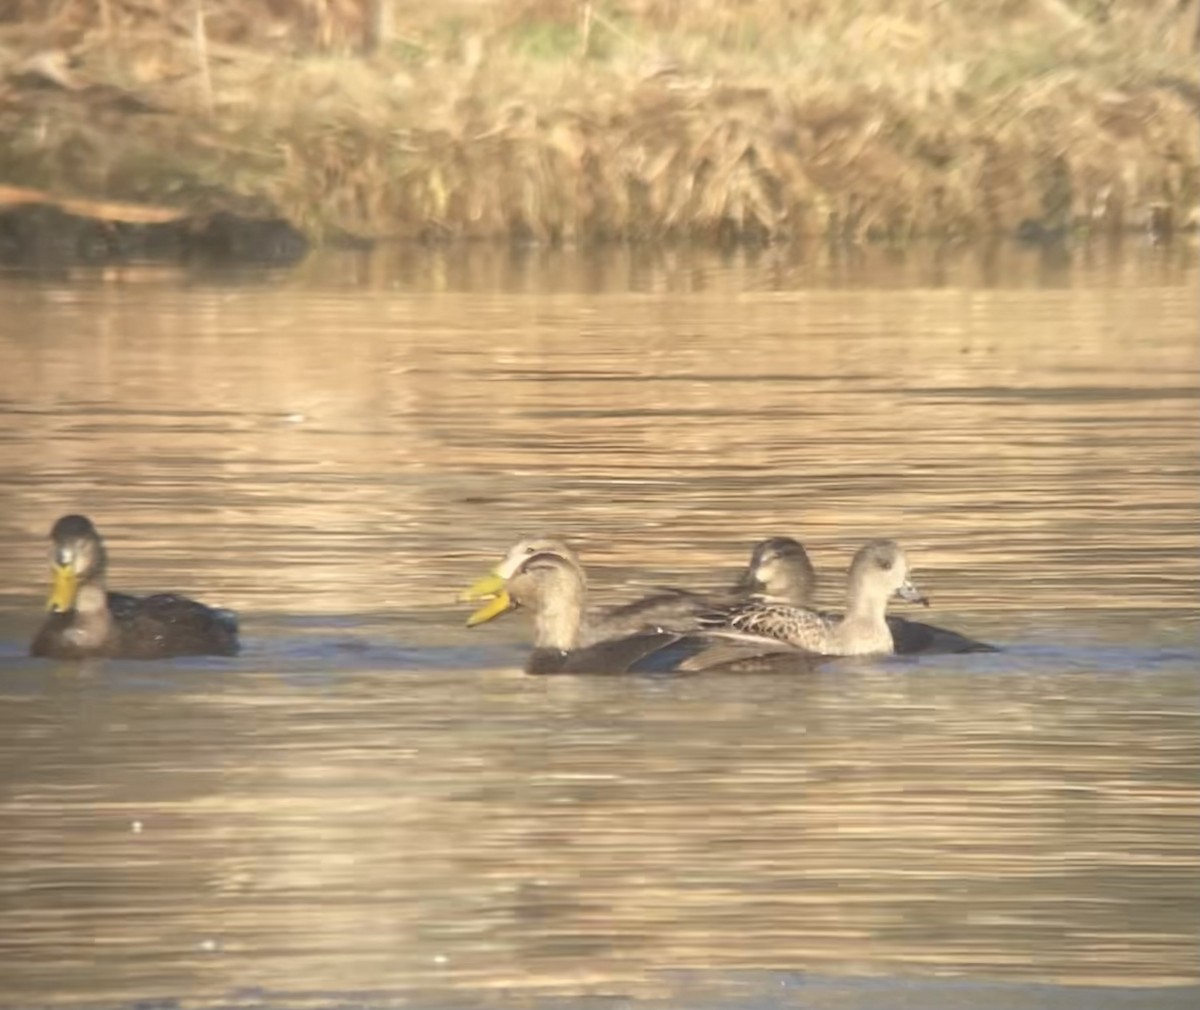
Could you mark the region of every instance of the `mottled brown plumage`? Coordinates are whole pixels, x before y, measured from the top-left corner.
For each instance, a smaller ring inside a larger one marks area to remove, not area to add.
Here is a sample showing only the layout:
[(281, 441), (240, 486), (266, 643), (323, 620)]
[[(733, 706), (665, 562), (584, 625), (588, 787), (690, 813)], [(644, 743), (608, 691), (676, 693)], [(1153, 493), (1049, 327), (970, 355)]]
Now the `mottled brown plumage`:
[(814, 658), (779, 641), (729, 630), (712, 633), (690, 633), (657, 628), (583, 644), (581, 638), (586, 607), (586, 581), (579, 563), (558, 553), (542, 552), (525, 558), (497, 591), (494, 581), (483, 580), (467, 592), (476, 594), (470, 598), (491, 598), (467, 623), (482, 624), (514, 609), (525, 608), (532, 613), (535, 624), (535, 648), (525, 668), (528, 673), (592, 673), (738, 671), (770, 669), (812, 669)]
[[(811, 607), (816, 583), (812, 565), (802, 546), (789, 537), (773, 537), (756, 546), (749, 566), (739, 584), (745, 591), (779, 603), (790, 604), (796, 607)], [(888, 614), (885, 619), (892, 635), (894, 652), (898, 654), (943, 654), (997, 651), (995, 647), (945, 628)]]
[(865, 545), (855, 555), (848, 574), (845, 615), (835, 615), (765, 597), (750, 600), (727, 609), (718, 625), (749, 633), (775, 638), (809, 652), (827, 656), (885, 654), (894, 652), (893, 638), (886, 620), (887, 602), (893, 596), (914, 601), (924, 601), (909, 579), (907, 558), (895, 541), (875, 540)]

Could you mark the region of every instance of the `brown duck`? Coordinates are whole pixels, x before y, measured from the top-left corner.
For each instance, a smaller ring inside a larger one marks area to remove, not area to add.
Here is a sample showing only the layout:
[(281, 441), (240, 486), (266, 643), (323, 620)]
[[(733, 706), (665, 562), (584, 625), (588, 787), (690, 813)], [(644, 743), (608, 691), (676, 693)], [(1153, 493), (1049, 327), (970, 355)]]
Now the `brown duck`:
[(31, 644), (31, 655), (65, 660), (98, 657), (149, 659), (189, 655), (235, 655), (239, 650), (237, 619), (233, 612), (208, 606), (176, 594), (159, 594), (142, 597), (108, 591), (105, 584), (107, 560), (104, 542), (92, 522), (82, 515), (67, 515), (57, 521), (51, 532), (51, 564), (55, 579), (48, 605), (49, 612)]

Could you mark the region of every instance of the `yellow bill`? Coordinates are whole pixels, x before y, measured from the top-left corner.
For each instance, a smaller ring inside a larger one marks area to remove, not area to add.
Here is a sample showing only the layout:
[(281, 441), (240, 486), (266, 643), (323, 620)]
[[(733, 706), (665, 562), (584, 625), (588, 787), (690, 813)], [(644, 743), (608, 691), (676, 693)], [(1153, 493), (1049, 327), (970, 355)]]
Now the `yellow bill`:
[(491, 598), (487, 602), (468, 617), (466, 625), (472, 627), (485, 623), (505, 613), (513, 607), (513, 601), (506, 590), (501, 589), (498, 594)]
[(504, 590), (506, 579), (494, 571), (478, 580), (459, 594), (458, 598), (460, 602), (467, 602), (496, 597)]
[(69, 612), (74, 608), (76, 596), (78, 591), (78, 578), (73, 568), (69, 565), (53, 564), (54, 578), (52, 592), (48, 601), (47, 609), (52, 612)]

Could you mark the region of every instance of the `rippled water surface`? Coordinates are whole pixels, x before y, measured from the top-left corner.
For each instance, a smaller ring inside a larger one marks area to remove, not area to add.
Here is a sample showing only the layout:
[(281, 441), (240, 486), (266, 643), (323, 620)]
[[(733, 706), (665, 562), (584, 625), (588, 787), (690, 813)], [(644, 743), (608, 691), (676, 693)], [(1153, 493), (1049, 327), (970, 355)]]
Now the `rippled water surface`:
[[(485, 250), (314, 259), (292, 274), (223, 276), (140, 270), (54, 279), (0, 278), (0, 1005), (130, 1006), (149, 998), (193, 1006), (476, 1005), (924, 1007), (1189, 1007), (1200, 1001), (1195, 953), (1200, 924), (1200, 642), (1200, 353), (1193, 249), (933, 256), (506, 255)], [(530, 630), (519, 615), (469, 632), (453, 596), (523, 532), (563, 531), (582, 549), (597, 599), (621, 600), (653, 584), (721, 585), (733, 578), (757, 538), (788, 533), (808, 543), (833, 606), (850, 552), (869, 536), (903, 541), (936, 621), (1005, 646), (1000, 655), (843, 661), (812, 675), (537, 679), (519, 673)], [(44, 534), (68, 510), (89, 513), (108, 537), (111, 585), (132, 591), (177, 589), (242, 612), (242, 657), (75, 666), (25, 658), (48, 588)]]

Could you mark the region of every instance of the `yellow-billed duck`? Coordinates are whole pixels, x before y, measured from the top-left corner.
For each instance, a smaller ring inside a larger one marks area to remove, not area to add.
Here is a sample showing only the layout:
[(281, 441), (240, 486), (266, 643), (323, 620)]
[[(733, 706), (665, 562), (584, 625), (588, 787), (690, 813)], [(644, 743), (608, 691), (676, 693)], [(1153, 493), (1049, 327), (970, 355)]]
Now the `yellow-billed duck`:
[[(733, 602), (733, 598), (715, 598), (687, 590), (662, 588), (638, 600), (597, 611), (585, 609), (578, 635), (580, 644), (586, 645), (644, 631), (664, 628), (679, 631), (699, 628), (698, 617), (718, 605)], [(578, 555), (565, 541), (556, 537), (539, 535), (521, 539), (511, 547), (502, 560), (486, 575), (460, 594), (460, 601), (471, 601), (498, 594), (506, 582), (529, 557), (542, 553), (554, 554), (570, 562), (577, 571), (586, 588), (586, 577)]]
[(498, 587), (495, 572), (463, 594), (464, 598), (489, 600), (468, 619), (468, 626), (480, 625), (514, 609), (525, 608), (532, 612), (535, 624), (535, 647), (524, 669), (530, 674), (659, 672), (748, 671), (773, 669), (812, 670), (815, 658), (777, 640), (728, 630), (715, 633), (689, 633), (658, 629), (642, 630), (586, 644), (581, 641), (586, 611), (586, 580), (581, 567), (572, 557), (545, 551), (526, 556)]
[(60, 659), (100, 657), (149, 659), (188, 655), (235, 655), (239, 648), (236, 616), (231, 611), (212, 608), (176, 594), (160, 594), (142, 597), (107, 591), (105, 584), (107, 558), (103, 541), (91, 520), (79, 514), (61, 517), (51, 530), (51, 563), (54, 575), (53, 588), (48, 604), (49, 612), (32, 643), (30, 655)]
[[(816, 581), (812, 565), (802, 546), (790, 537), (773, 537), (756, 545), (749, 565), (739, 585), (748, 593), (798, 607), (811, 607)], [(975, 640), (949, 629), (888, 614), (885, 618), (893, 639), (893, 651), (897, 654), (942, 654), (998, 651), (994, 646)]]

